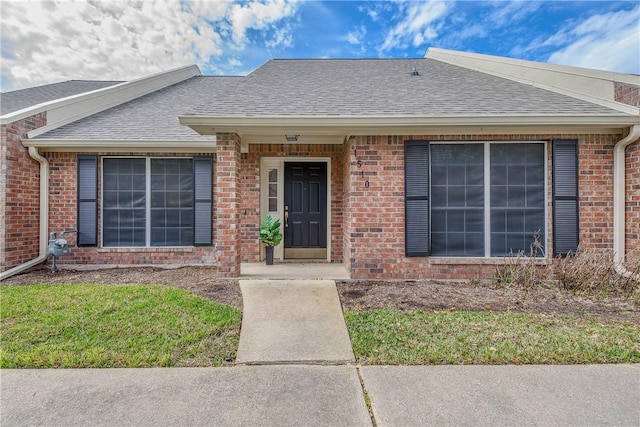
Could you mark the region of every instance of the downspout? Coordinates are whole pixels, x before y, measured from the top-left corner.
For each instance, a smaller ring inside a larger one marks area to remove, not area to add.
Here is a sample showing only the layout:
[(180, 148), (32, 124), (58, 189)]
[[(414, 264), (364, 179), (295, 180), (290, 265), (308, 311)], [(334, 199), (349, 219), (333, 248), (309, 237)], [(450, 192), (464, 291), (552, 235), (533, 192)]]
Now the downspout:
[(625, 277), (640, 281), (640, 276), (634, 275), (624, 266), (626, 241), (625, 230), (626, 221), (625, 216), (625, 186), (626, 182), (625, 173), (625, 148), (640, 138), (640, 125), (634, 125), (630, 127), (629, 134), (624, 138), (616, 143), (614, 150), (614, 175), (613, 179), (614, 201), (613, 211), (614, 215), (613, 228), (613, 258), (615, 271)]
[(46, 158), (40, 155), (36, 147), (29, 147), (28, 151), (30, 156), (40, 164), (40, 211), (39, 250), (39, 256), (36, 258), (19, 265), (8, 270), (0, 273), (0, 281), (33, 267), (47, 260), (48, 256), (48, 231), (49, 199), (48, 195), (49, 187), (49, 164)]

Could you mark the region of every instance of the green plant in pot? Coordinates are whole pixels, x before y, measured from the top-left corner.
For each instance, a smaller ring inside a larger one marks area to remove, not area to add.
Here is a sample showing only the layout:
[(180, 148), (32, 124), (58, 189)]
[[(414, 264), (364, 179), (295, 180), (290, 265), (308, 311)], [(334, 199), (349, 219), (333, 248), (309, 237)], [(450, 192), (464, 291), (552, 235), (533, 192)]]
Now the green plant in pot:
[(261, 243), (265, 244), (266, 260), (266, 265), (273, 265), (273, 249), (281, 242), (283, 237), (280, 228), (280, 219), (273, 220), (271, 216), (267, 215), (264, 219), (264, 224), (262, 224), (260, 228), (259, 239)]

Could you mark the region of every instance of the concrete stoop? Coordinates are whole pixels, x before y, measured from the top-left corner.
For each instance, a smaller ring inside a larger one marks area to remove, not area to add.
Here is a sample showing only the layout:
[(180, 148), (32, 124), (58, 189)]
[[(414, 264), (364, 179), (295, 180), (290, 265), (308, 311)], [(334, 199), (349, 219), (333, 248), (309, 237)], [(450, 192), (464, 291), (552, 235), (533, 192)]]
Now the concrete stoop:
[(236, 360), (236, 364), (342, 364), (354, 362), (355, 360), (334, 280), (239, 280), (243, 298), (243, 316), (239, 346)]

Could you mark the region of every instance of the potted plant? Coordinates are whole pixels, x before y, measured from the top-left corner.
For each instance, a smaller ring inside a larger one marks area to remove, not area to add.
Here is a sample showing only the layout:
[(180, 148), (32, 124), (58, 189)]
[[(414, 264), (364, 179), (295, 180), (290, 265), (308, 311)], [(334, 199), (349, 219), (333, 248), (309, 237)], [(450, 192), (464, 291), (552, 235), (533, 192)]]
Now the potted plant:
[(283, 237), (280, 230), (280, 222), (279, 218), (274, 221), (270, 215), (267, 215), (264, 219), (264, 224), (260, 228), (259, 238), (260, 242), (265, 244), (266, 260), (266, 265), (273, 265), (273, 250), (281, 241)]

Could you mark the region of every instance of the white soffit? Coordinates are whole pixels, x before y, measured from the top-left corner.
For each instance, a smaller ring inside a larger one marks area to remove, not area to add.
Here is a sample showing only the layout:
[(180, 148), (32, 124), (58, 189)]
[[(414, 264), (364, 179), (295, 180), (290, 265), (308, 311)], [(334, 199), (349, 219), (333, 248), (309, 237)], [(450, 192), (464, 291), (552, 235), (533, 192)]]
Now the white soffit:
[(472, 53), (435, 48), (429, 48), (425, 57), (504, 78), (521, 83), (538, 87), (614, 109), (629, 114), (640, 115), (640, 109), (614, 101), (614, 82), (622, 83), (640, 86), (640, 76), (568, 66), (550, 64)]

